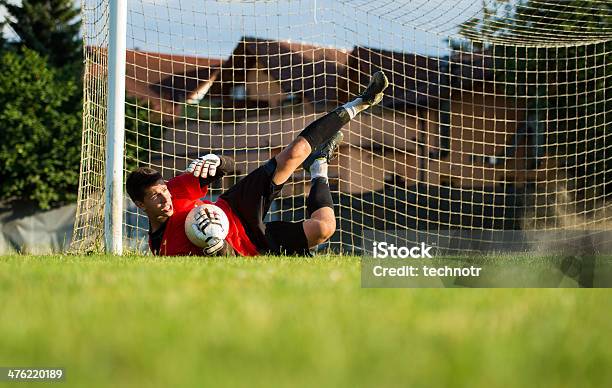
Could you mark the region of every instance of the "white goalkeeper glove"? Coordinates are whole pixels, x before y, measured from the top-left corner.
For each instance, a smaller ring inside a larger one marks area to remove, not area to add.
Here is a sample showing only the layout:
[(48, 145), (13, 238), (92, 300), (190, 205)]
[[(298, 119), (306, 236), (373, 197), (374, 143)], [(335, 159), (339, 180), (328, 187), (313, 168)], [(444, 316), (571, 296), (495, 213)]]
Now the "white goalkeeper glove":
[(215, 211), (206, 207), (199, 207), (194, 219), (195, 223), (196, 223), (201, 234), (200, 239), (205, 242), (205, 246), (203, 248), (203, 252), (207, 255), (213, 255), (217, 252), (222, 249), (225, 243), (224, 238), (227, 233), (223, 228), (223, 225), (221, 219), (221, 215)]
[(215, 239), (211, 240), (211, 245), (205, 248), (203, 248), (203, 251), (204, 255), (208, 256), (212, 256), (214, 255), (218, 252), (222, 250), (222, 249), (225, 245), (225, 241), (222, 239), (213, 238)]
[(219, 167), (221, 163), (221, 159), (217, 155), (213, 154), (207, 154), (191, 161), (186, 171), (193, 174), (196, 177), (206, 178), (210, 176), (215, 176), (217, 171), (217, 167)]

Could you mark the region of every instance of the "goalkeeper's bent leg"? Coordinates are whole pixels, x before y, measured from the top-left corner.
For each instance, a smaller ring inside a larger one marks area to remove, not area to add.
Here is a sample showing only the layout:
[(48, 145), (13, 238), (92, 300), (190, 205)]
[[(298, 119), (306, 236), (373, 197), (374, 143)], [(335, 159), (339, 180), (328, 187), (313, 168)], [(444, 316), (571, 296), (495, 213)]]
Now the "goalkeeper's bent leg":
[[(340, 107), (335, 110), (316, 120), (310, 124), (302, 132), (292, 143), (275, 156), (277, 163), (277, 167), (272, 180), (275, 185), (283, 184), (306, 159), (316, 147), (333, 137), (350, 119), (348, 114), (344, 108)], [(319, 142), (313, 147), (314, 142)], [(304, 136), (305, 131), (308, 138)], [(324, 141), (320, 142), (322, 138)]]
[(384, 73), (379, 71), (373, 75), (368, 86), (358, 98), (328, 113), (322, 117), (309, 124), (298, 136), (295, 140), (275, 157), (277, 163), (277, 167), (272, 180), (274, 184), (278, 185), (283, 184), (317, 147), (327, 142), (347, 123), (360, 112), (372, 106), (377, 104), (382, 100), (384, 90), (388, 87), (389, 83)]
[(331, 238), (336, 229), (335, 215), (333, 209), (328, 207), (324, 207), (312, 214), (311, 218), (304, 221), (303, 226), (304, 232), (308, 241), (308, 247), (311, 249), (325, 242)]
[(304, 231), (308, 242), (309, 248), (313, 248), (331, 238), (336, 229), (336, 225), (335, 216), (333, 208), (333, 203), (328, 182), (326, 178), (322, 177), (313, 178), (310, 191), (306, 203), (309, 219), (305, 220), (303, 224)]
[(318, 210), (325, 207), (333, 209), (333, 202), (327, 178), (323, 177), (318, 177), (312, 180), (310, 192), (306, 200), (307, 216), (310, 217)]

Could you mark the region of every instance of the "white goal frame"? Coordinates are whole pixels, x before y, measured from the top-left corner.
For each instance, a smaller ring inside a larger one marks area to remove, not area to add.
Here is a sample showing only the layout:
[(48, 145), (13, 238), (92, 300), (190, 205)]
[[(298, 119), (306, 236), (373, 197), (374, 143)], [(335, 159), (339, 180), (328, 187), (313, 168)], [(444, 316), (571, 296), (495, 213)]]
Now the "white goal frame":
[[(339, 238), (333, 243), (352, 252), (364, 250), (367, 233), (404, 229), (414, 237), (437, 243), (454, 239), (469, 242), (456, 250), (465, 253), (472, 248), (469, 239), (492, 248), (505, 234), (505, 207), (515, 206), (522, 213), (515, 220), (521, 231), (612, 230), (612, 186), (605, 181), (611, 177), (609, 103), (603, 100), (611, 83), (612, 25), (598, 26), (588, 18), (572, 30), (570, 12), (576, 18), (609, 11), (604, 0), (591, 0), (586, 8), (572, 7), (549, 16), (556, 22), (522, 29), (521, 20), (534, 10), (529, 3), (557, 7), (546, 0), (519, 0), (523, 10), (504, 14), (504, 1), (458, 0), (467, 7), (455, 11), (454, 28), (445, 17), (446, 0), (381, 1), (376, 3), (364, 0), (245, 0), (241, 1), (205, 0), (117, 0), (82, 0), (85, 60), (82, 159), (73, 249), (79, 251), (103, 250), (120, 256), (126, 250), (142, 250), (145, 227), (142, 213), (132, 207), (124, 194), (124, 175), (133, 163), (150, 164), (167, 177), (180, 171), (200, 146), (241, 155), (242, 176), (283, 147), (310, 121), (356, 96), (375, 70), (384, 69), (392, 83), (381, 106), (360, 116), (345, 127), (345, 143), (330, 171), (334, 200), (338, 199)], [(303, 196), (309, 189), (307, 176), (299, 170), (292, 178), (288, 204), (272, 209), (276, 216), (304, 217)], [(132, 90), (147, 86), (132, 104), (128, 82)], [(161, 116), (160, 122), (139, 117), (142, 112)], [(550, 103), (564, 100), (566, 105), (555, 109)], [(152, 161), (154, 151), (161, 155), (162, 162)], [(483, 14), (473, 4), (489, 9)], [(138, 155), (127, 162), (129, 151)], [(580, 72), (586, 79), (571, 79)], [(128, 122), (145, 129), (130, 129)], [(209, 51), (197, 51), (203, 44)], [(517, 198), (525, 203), (512, 205)]]
[(127, 0), (109, 0), (110, 4), (109, 65), (108, 88), (109, 92), (108, 109), (105, 192), (105, 214), (104, 218), (105, 232), (105, 252), (119, 255), (123, 254), (123, 204), (124, 200), (123, 175), (123, 162), (125, 131), (125, 79), (126, 57), (127, 9)]

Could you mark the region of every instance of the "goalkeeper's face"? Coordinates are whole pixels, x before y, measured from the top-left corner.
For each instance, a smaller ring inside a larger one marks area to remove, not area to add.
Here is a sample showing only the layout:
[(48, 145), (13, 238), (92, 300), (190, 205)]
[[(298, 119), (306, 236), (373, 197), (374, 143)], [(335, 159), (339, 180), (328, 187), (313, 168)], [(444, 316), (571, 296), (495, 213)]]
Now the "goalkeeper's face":
[(159, 180), (154, 185), (150, 186), (144, 190), (144, 196), (141, 208), (146, 212), (149, 217), (153, 217), (157, 219), (165, 219), (173, 215), (174, 211), (172, 201), (172, 197), (165, 182), (163, 180)]

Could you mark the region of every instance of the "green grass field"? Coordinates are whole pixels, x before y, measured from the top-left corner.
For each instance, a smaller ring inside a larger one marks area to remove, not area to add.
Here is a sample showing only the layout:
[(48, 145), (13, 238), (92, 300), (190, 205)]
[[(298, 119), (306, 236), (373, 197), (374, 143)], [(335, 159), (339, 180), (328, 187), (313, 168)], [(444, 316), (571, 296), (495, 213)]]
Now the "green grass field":
[(54, 366), (66, 368), (66, 381), (55, 386), (95, 387), (100, 386), (127, 387), (135, 386), (212, 387), (237, 386), (264, 387), (604, 387), (612, 384), (611, 293), (603, 289), (361, 289), (359, 259), (353, 257), (217, 259), (87, 256), (0, 256), (0, 366)]

